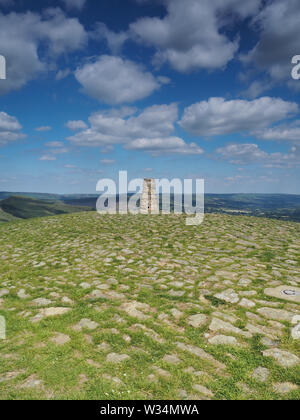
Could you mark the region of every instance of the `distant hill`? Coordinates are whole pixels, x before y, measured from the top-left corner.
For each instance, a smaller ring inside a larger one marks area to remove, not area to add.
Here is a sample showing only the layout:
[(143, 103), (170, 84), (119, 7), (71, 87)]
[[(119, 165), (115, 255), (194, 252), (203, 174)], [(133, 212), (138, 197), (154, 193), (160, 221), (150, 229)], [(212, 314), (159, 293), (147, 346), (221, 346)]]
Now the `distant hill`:
[(5, 191), (1, 192), (0, 190), (0, 200), (3, 200), (10, 197), (15, 196), (27, 197), (32, 198), (44, 200), (60, 200), (61, 198), (62, 197), (58, 194), (39, 193), (23, 192), (9, 192)]
[[(262, 217), (300, 222), (300, 195), (285, 194), (212, 194), (207, 193), (205, 196), (205, 213), (216, 213)], [(82, 211), (96, 210), (97, 194), (69, 194), (65, 195), (37, 193), (22, 193), (0, 192), (0, 207), (3, 211), (0, 215), (0, 221), (9, 218), (2, 213), (4, 212), (19, 218), (26, 218), (51, 215), (62, 213), (71, 213)], [(171, 212), (174, 207), (174, 201), (178, 201), (174, 195), (171, 198)], [(16, 196), (22, 196), (22, 200), (15, 205)], [(160, 194), (160, 209), (161, 207), (162, 197)], [(193, 204), (195, 204), (195, 197), (193, 197)], [(13, 197), (13, 201), (6, 201)], [(128, 198), (133, 195), (129, 193)], [(120, 200), (117, 195), (117, 202)]]
[(0, 222), (8, 222), (16, 220), (18, 220), (17, 218), (10, 214), (5, 212), (1, 209), (1, 206), (0, 208)]
[(22, 219), (27, 219), (37, 217), (51, 216), (61, 214), (73, 213), (91, 210), (93, 210), (86, 207), (78, 206), (73, 206), (65, 204), (59, 201), (44, 200), (40, 200), (28, 197), (18, 196), (12, 196), (8, 198), (0, 201), (0, 221), (11, 221), (17, 218)]

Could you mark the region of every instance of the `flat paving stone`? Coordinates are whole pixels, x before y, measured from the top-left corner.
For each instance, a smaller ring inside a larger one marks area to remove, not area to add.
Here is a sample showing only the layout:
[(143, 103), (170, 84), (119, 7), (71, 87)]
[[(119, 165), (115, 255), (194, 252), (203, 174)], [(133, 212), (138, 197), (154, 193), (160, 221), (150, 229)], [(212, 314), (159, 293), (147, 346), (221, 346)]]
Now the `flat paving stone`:
[(300, 363), (300, 359), (295, 355), (287, 351), (282, 350), (277, 348), (272, 348), (274, 349), (270, 349), (263, 351), (263, 356), (267, 357), (271, 357), (275, 359), (278, 364), (283, 367), (292, 367)]
[(228, 289), (228, 290), (223, 291), (214, 295), (214, 297), (215, 297), (226, 302), (231, 303), (233, 304), (238, 302), (239, 301), (239, 297), (237, 293), (232, 289)]
[(273, 384), (273, 388), (276, 393), (282, 394), (286, 394), (290, 392), (298, 389), (298, 386), (289, 382), (285, 382), (283, 383), (277, 383)]
[(84, 328), (87, 329), (92, 330), (96, 329), (99, 325), (98, 323), (89, 319), (85, 318), (84, 318), (80, 320), (79, 323), (74, 326), (75, 331), (76, 330), (80, 330)]
[(194, 314), (196, 315), (192, 315), (187, 318), (187, 323), (191, 326), (197, 328), (201, 327), (207, 323), (209, 319), (206, 315), (202, 314)]
[(126, 360), (130, 359), (130, 356), (126, 354), (109, 353), (106, 358), (106, 361), (110, 363), (120, 363)]
[(281, 321), (284, 321), (291, 322), (295, 313), (281, 309), (277, 309), (262, 307), (264, 308), (261, 308), (257, 309), (257, 313), (269, 319)]
[(234, 326), (228, 322), (226, 322), (217, 318), (213, 318), (209, 328), (211, 331), (216, 332), (220, 331), (232, 333), (243, 336), (243, 337), (250, 338), (252, 337), (252, 333), (244, 331)]
[(209, 339), (208, 341), (210, 344), (217, 345), (224, 345), (235, 346), (239, 346), (239, 344), (236, 338), (231, 336), (221, 335), (215, 335), (215, 336)]
[(300, 303), (300, 288), (288, 285), (283, 285), (273, 288), (265, 288), (264, 293), (268, 296), (274, 297), (288, 301)]
[(172, 355), (165, 355), (162, 360), (168, 363), (175, 364), (177, 364), (181, 362), (180, 358), (176, 355), (170, 354)]
[(202, 385), (198, 384), (194, 384), (193, 387), (194, 390), (204, 395), (209, 397), (213, 397), (214, 395), (209, 389)]
[(50, 339), (54, 344), (59, 345), (63, 345), (70, 341), (71, 339), (68, 335), (60, 333), (57, 333), (55, 336)]
[(254, 380), (261, 382), (266, 382), (269, 377), (270, 373), (269, 369), (263, 367), (259, 367), (255, 369), (251, 376)]

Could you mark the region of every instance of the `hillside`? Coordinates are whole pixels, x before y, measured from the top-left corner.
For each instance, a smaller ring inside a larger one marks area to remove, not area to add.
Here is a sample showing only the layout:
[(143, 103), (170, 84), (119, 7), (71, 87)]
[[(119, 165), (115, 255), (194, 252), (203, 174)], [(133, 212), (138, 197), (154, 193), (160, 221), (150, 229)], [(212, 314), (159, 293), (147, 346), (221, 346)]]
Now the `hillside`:
[[(282, 194), (213, 194), (207, 193), (205, 196), (205, 213), (214, 213), (238, 215), (244, 215), (260, 217), (266, 217), (281, 220), (286, 220), (300, 222), (300, 195)], [(37, 193), (22, 193), (0, 192), (0, 200), (6, 199), (13, 196), (20, 196), (44, 201), (47, 203), (60, 203), (90, 210), (96, 210), (96, 202), (99, 195), (95, 194), (73, 194), (65, 195)], [(171, 195), (171, 211), (174, 207), (175, 198)], [(160, 209), (162, 206), (162, 197), (160, 194)], [(117, 203), (119, 198), (117, 194)], [(195, 205), (195, 196), (193, 202)], [(181, 196), (179, 200), (183, 200)], [(130, 193), (127, 197), (130, 198)]]
[[(0, 201), (0, 207), (1, 211), (0, 216), (0, 221), (10, 221), (16, 218), (25, 219), (37, 217), (51, 216), (54, 215), (87, 211), (87, 207), (74, 206), (68, 205), (58, 201), (43, 200), (39, 200), (27, 197), (16, 196), (12, 196), (8, 198)], [(1, 219), (1, 213), (4, 216)]]
[(208, 214), (201, 226), (186, 227), (184, 216), (100, 215), (95, 212), (86, 212), (0, 225), (0, 314), (6, 318), (7, 340), (1, 340), (0, 393), (3, 399), (146, 399), (300, 399), (300, 354), (299, 341), (300, 287), (300, 224), (253, 217)]
[[(19, 219), (10, 214), (5, 212), (1, 209), (1, 206), (0, 209), (0, 222), (9, 222), (14, 221)], [(0, 203), (1, 205), (1, 201)]]
[(57, 194), (38, 193), (22, 192), (11, 192), (3, 191), (5, 192), (0, 192), (0, 200), (6, 199), (12, 196), (18, 196), (31, 198), (45, 200), (59, 200), (61, 195)]

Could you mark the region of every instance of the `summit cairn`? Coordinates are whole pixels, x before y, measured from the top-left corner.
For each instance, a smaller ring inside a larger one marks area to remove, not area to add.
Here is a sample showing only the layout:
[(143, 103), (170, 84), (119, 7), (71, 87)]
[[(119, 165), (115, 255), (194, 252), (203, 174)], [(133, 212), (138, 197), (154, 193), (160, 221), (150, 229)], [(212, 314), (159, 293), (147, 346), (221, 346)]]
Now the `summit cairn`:
[(147, 178), (144, 179), (143, 192), (141, 197), (140, 208), (140, 213), (143, 214), (157, 214), (159, 213), (159, 209), (158, 198), (156, 192), (156, 184), (155, 179)]

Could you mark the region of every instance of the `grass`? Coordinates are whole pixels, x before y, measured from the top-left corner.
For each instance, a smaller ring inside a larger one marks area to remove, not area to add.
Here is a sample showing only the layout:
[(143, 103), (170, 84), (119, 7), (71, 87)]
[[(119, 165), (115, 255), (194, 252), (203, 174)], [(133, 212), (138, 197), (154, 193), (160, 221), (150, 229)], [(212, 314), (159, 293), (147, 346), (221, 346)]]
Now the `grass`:
[[(0, 340), (0, 399), (180, 399), (182, 394), (190, 398), (209, 398), (193, 388), (198, 383), (210, 390), (209, 399), (300, 399), (300, 365), (284, 369), (272, 359), (261, 354), (267, 347), (260, 342), (264, 334), (276, 334), (277, 347), (299, 356), (299, 343), (290, 337), (290, 323), (278, 322), (277, 329), (272, 321), (261, 317), (254, 319), (248, 315), (258, 316), (257, 309), (269, 303), (296, 314), (299, 310), (297, 304), (265, 296), (264, 289), (276, 284), (295, 284), (299, 278), (299, 224), (243, 216), (207, 215), (202, 226), (186, 227), (184, 216), (109, 216), (88, 212), (0, 224), (0, 293), (5, 289), (9, 292), (0, 298), (0, 315), (5, 316), (7, 327), (7, 340)], [(249, 322), (264, 329), (265, 333), (247, 338), (238, 333), (218, 332), (235, 337), (240, 346), (214, 345), (208, 341), (215, 335), (209, 328), (212, 318), (221, 319), (245, 332)], [(52, 301), (44, 307), (66, 307), (71, 309), (66, 314), (43, 318), (38, 323), (31, 320), (42, 309), (33, 302), (38, 298), (46, 298)], [(218, 299), (214, 295), (230, 288), (255, 303), (255, 307), (249, 309)], [(285, 394), (274, 392), (274, 383), (288, 382), (298, 385), (298, 389)], [(252, 378), (253, 372), (258, 366), (267, 368), (270, 374), (266, 382), (260, 383)], [(198, 327), (189, 325), (189, 317), (196, 314), (206, 315), (208, 321)], [(178, 342), (204, 350), (211, 360), (178, 347)], [(118, 364), (107, 362), (109, 353), (126, 354), (130, 358)], [(95, 329), (73, 329), (84, 318), (98, 323)], [(66, 334), (70, 340), (61, 346), (51, 340), (58, 333)], [(135, 308), (137, 312), (126, 312), (124, 304), (135, 303), (143, 304)], [(163, 357), (172, 354), (181, 360), (176, 364), (168, 363)], [(240, 286), (239, 280), (247, 277), (251, 282), (246, 286)], [(28, 378), (41, 381), (36, 385), (28, 386)], [(91, 294), (95, 291), (103, 293), (94, 299)], [(218, 369), (218, 363), (224, 364), (224, 369)], [(257, 293), (244, 296), (245, 291)], [(20, 298), (20, 289), (26, 297)], [(105, 342), (107, 347), (98, 347)]]

